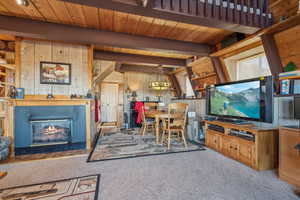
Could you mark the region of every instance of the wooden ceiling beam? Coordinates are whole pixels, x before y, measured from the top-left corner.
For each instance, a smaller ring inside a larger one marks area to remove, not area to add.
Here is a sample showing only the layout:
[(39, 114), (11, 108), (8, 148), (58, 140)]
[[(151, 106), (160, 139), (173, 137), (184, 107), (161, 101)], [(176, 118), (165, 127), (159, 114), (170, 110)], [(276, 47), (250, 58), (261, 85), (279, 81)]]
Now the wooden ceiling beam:
[(33, 38), (50, 40), (59, 41), (82, 44), (101, 45), (135, 49), (157, 51), (161, 52), (176, 53), (186, 55), (207, 55), (211, 52), (212, 48), (210, 45), (165, 39), (142, 36), (138, 36), (124, 33), (113, 32), (73, 26), (32, 20), (9, 16), (0, 16), (0, 33), (9, 34), (21, 37)]
[(280, 55), (279, 56), (279, 51), (273, 34), (265, 34), (261, 36), (262, 42), (265, 52), (270, 68), (270, 70), (273, 76), (275, 76), (282, 72), (283, 72), (283, 68)]
[(96, 50), (94, 53), (94, 59), (112, 61), (126, 63), (135, 63), (154, 64), (162, 65), (181, 66), (186, 66), (186, 60), (184, 59), (169, 58), (163, 57), (151, 56), (141, 55), (122, 53), (120, 53), (105, 51)]
[(215, 28), (228, 30), (234, 32), (239, 32), (247, 34), (252, 34), (259, 30), (259, 28), (255, 27), (248, 26), (231, 22), (222, 21), (215, 18), (206, 18), (198, 16), (191, 15), (187, 15), (182, 13), (169, 12), (159, 9), (154, 9), (151, 7), (155, 7), (158, 1), (159, 0), (153, 0), (149, 1), (149, 5), (145, 7), (141, 6), (132, 5), (111, 0), (59, 0), (61, 1), (71, 3), (92, 7), (104, 9), (113, 10), (120, 12), (128, 13), (137, 15), (142, 16), (155, 18), (173, 21), (202, 26)]
[(118, 70), (120, 72), (139, 72), (143, 73), (160, 74), (170, 74), (168, 73), (172, 70), (171, 69), (159, 67), (153, 66), (138, 65), (122, 64)]

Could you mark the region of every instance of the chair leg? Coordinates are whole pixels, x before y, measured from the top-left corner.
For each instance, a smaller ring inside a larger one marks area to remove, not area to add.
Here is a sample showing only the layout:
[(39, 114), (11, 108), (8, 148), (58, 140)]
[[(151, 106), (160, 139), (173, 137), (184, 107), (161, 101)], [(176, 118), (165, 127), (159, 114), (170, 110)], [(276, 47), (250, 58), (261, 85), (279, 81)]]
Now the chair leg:
[(161, 144), (163, 144), (163, 143), (165, 139), (165, 131), (162, 132)]
[(145, 124), (143, 132), (143, 136), (144, 136), (147, 130), (148, 126), (149, 125)]
[(141, 128), (140, 131), (140, 135), (143, 135), (145, 124), (143, 123)]
[(184, 143), (185, 148), (187, 148), (187, 144), (185, 136), (184, 131), (181, 131), (182, 135), (182, 139)]
[(171, 131), (168, 131), (168, 149), (170, 149), (171, 137)]

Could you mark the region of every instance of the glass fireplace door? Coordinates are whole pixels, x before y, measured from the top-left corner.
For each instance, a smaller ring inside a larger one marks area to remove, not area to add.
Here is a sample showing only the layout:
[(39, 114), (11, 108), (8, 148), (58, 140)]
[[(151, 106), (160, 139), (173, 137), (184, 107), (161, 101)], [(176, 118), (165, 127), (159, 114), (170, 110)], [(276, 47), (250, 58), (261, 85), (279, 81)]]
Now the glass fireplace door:
[(71, 142), (71, 120), (69, 119), (63, 119), (59, 120), (35, 120), (31, 121), (32, 146), (52, 145), (59, 144), (65, 144)]

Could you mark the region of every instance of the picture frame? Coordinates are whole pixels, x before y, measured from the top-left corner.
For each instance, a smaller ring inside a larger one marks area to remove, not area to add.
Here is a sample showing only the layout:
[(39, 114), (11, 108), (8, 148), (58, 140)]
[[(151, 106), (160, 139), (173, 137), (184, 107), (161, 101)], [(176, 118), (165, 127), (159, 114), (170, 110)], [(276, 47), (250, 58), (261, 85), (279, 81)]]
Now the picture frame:
[(67, 63), (50, 62), (42, 61), (44, 62), (40, 62), (40, 84), (50, 84), (67, 85), (71, 85), (71, 64)]

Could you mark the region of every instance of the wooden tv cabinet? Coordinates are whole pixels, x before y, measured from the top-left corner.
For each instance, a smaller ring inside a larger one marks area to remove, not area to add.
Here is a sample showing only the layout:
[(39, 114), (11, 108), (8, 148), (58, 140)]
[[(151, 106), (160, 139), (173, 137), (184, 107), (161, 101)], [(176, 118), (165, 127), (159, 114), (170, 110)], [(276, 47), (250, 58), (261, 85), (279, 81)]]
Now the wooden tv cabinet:
[(279, 175), (280, 179), (281, 179), (299, 187), (300, 187), (300, 151), (295, 148), (296, 145), (300, 144), (300, 129), (296, 128), (281, 127), (279, 131), (279, 142), (280, 140), (279, 147)]
[[(253, 125), (239, 125), (231, 123), (216, 121), (205, 121), (206, 146), (215, 150), (233, 159), (243, 163), (252, 168), (256, 170), (264, 170), (273, 169), (278, 167), (278, 129), (273, 128), (267, 128), (257, 127)], [(250, 140), (236, 136), (231, 134), (231, 130), (245, 131), (254, 135), (254, 139)], [(224, 129), (224, 132), (221, 131), (211, 130), (210, 125), (216, 125)]]

